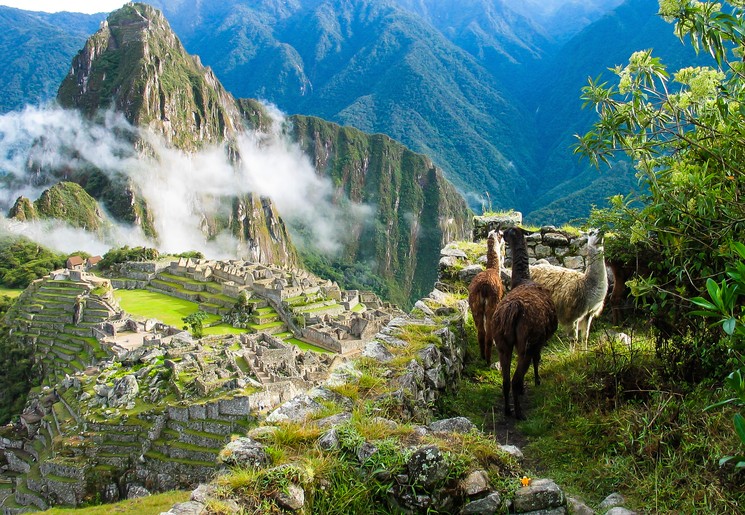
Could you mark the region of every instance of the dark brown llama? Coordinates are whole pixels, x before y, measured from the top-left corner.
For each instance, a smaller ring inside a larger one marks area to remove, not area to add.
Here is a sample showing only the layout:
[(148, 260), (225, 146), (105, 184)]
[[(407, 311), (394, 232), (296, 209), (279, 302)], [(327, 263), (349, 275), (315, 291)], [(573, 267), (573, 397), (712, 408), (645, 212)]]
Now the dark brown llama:
[(490, 231), (487, 240), (487, 258), (486, 269), (475, 276), (469, 286), (468, 301), (476, 328), (481, 357), (491, 364), (492, 343), (491, 328), (488, 323), (497, 305), (504, 295), (504, 289), (501, 278), (501, 267), (503, 256), (502, 248), (503, 242), (500, 231)]
[[(499, 356), (503, 382), (504, 412), (507, 417), (511, 414), (509, 396), (512, 387), (515, 418), (525, 419), (519, 402), (524, 389), (524, 376), (533, 362), (535, 385), (540, 384), (538, 369), (541, 350), (558, 326), (557, 312), (549, 291), (531, 280), (528, 262), (528, 256), (524, 230), (520, 228), (511, 228), (504, 232), (504, 238), (512, 253), (512, 288), (496, 307), (491, 319), (491, 331)], [(517, 351), (517, 366), (510, 382), (510, 373), (513, 350)]]

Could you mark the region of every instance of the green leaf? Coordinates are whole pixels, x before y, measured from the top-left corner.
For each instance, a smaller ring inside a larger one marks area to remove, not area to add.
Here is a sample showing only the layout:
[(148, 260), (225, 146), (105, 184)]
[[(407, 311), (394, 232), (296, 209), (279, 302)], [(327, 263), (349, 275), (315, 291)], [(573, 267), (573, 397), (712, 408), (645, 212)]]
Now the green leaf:
[(740, 413), (736, 413), (734, 417), (734, 423), (735, 429), (743, 445), (745, 445), (745, 419)]
[(734, 317), (731, 317), (723, 321), (723, 328), (726, 333), (730, 336), (734, 334), (735, 329), (737, 321)]

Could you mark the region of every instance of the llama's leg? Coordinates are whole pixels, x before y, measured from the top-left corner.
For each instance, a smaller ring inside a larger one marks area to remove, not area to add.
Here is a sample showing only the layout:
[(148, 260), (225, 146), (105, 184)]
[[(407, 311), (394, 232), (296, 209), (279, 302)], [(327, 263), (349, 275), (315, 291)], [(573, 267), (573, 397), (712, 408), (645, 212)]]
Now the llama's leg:
[(570, 350), (573, 350), (578, 341), (579, 325), (579, 320), (574, 320), (572, 323), (572, 334), (570, 337)]
[(588, 344), (590, 328), (593, 317), (590, 313), (582, 322), (581, 326), (581, 334), (583, 338), (584, 350), (587, 351), (588, 349)]
[(534, 371), (534, 382), (536, 386), (540, 385), (540, 379), (538, 370), (539, 366), (540, 358), (540, 353), (536, 353), (533, 357), (532, 359)]
[(505, 416), (511, 416), (510, 401), (510, 374), (512, 354), (512, 347), (506, 350), (500, 349), (499, 355), (501, 368), (503, 385), (502, 384), (504, 403), (504, 412)]
[(532, 360), (530, 356), (526, 355), (518, 355), (518, 361), (515, 373), (512, 379), (512, 390), (515, 418), (519, 420), (525, 420), (520, 403), (520, 397), (524, 391), (524, 377), (530, 366)]
[(485, 325), (484, 344), (482, 355), (486, 362), (488, 366), (491, 364), (491, 360), (493, 341), (493, 336), (492, 338), (493, 331), (491, 323), (487, 317)]
[(483, 313), (473, 313), (474, 324), (477, 330), (477, 336), (479, 345), (480, 353), (482, 359), (486, 359), (485, 332), (485, 321)]

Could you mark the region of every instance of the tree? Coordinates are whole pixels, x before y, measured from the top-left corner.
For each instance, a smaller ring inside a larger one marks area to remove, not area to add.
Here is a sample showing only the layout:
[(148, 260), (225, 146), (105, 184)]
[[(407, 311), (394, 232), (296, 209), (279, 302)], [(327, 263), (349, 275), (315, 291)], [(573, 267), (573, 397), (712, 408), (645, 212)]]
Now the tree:
[[(695, 314), (718, 319), (715, 325), (720, 325), (729, 338), (732, 354), (732, 359), (736, 364), (736, 368), (726, 379), (725, 383), (734, 396), (711, 406), (707, 409), (715, 408), (726, 404), (731, 404), (741, 409), (745, 407), (745, 308), (741, 299), (745, 294), (745, 244), (735, 242), (732, 246), (732, 251), (738, 260), (727, 269), (728, 280), (718, 283), (711, 278), (706, 281), (708, 299), (701, 297), (692, 298), (692, 302), (702, 309)], [(733, 425), (741, 444), (741, 449), (745, 450), (745, 417), (738, 411), (733, 417)], [(726, 456), (720, 460), (720, 465), (733, 460), (737, 469), (745, 468), (745, 451), (738, 455)]]
[(208, 317), (207, 313), (199, 309), (198, 311), (187, 316), (182, 318), (182, 320), (185, 324), (184, 329), (189, 329), (193, 337), (197, 338), (201, 338), (203, 335), (203, 321)]
[[(635, 294), (645, 298), (658, 315), (667, 314), (676, 317), (675, 326), (703, 332), (698, 316), (717, 317), (730, 340), (730, 357), (722, 362), (734, 364), (735, 370), (725, 380), (736, 396), (723, 402), (745, 407), (745, 369), (742, 358), (745, 321), (742, 296), (745, 291), (745, 263), (731, 264), (733, 250), (745, 261), (745, 216), (745, 84), (745, 43), (744, 0), (732, 0), (727, 4), (689, 0), (660, 0), (660, 15), (675, 23), (675, 32), (681, 40), (688, 40), (697, 51), (704, 50), (712, 56), (712, 66), (682, 68), (671, 77), (666, 68), (648, 49), (633, 53), (627, 66), (614, 68), (619, 83), (613, 86), (594, 78), (583, 90), (583, 99), (597, 111), (599, 118), (592, 131), (579, 138), (576, 151), (590, 158), (593, 163), (608, 162), (616, 151), (624, 151), (635, 160), (639, 178), (647, 193), (617, 201), (609, 211), (594, 214), (600, 220), (614, 220), (627, 231), (623, 235), (629, 245), (641, 245), (657, 257), (650, 261), (651, 277), (637, 281)], [(745, 447), (745, 418), (738, 412), (734, 419), (735, 432)], [(722, 462), (734, 460), (738, 468), (745, 467), (745, 455), (723, 458)]]
[(745, 52), (743, 1), (733, 1), (724, 8), (722, 4), (689, 0), (660, 0), (660, 15), (675, 23), (674, 32), (683, 40), (712, 55), (711, 66), (682, 68), (671, 76), (664, 64), (648, 50), (635, 51), (627, 65), (613, 68), (618, 80), (613, 84), (592, 78), (581, 94), (585, 104), (594, 107), (599, 117), (592, 130), (579, 138), (575, 151), (587, 157), (594, 163), (609, 162), (616, 152), (626, 152), (634, 161), (643, 192), (616, 200), (609, 210), (594, 213), (591, 222), (613, 221), (626, 247), (636, 247), (654, 256), (651, 264), (652, 276), (634, 283), (634, 292), (661, 318), (667, 318), (668, 327), (691, 329), (700, 324), (700, 318), (690, 316), (691, 305), (686, 299), (703, 292), (707, 278), (723, 278), (731, 242), (745, 240), (745, 203), (742, 198), (745, 182), (745, 65), (740, 58)]

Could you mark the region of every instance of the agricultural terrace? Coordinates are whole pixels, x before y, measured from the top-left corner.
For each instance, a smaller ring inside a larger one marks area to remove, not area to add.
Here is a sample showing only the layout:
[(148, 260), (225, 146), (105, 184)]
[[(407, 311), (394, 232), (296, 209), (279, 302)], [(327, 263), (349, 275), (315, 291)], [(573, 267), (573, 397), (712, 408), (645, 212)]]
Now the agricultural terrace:
[[(184, 326), (183, 318), (197, 312), (199, 308), (197, 303), (171, 296), (162, 293), (139, 289), (132, 290), (115, 290), (114, 294), (122, 309), (133, 316), (149, 319), (154, 318), (166, 324), (180, 328)], [(220, 322), (221, 318), (219, 315), (209, 314), (204, 321), (204, 335), (238, 334), (248, 332), (246, 329), (235, 328), (227, 324)]]

